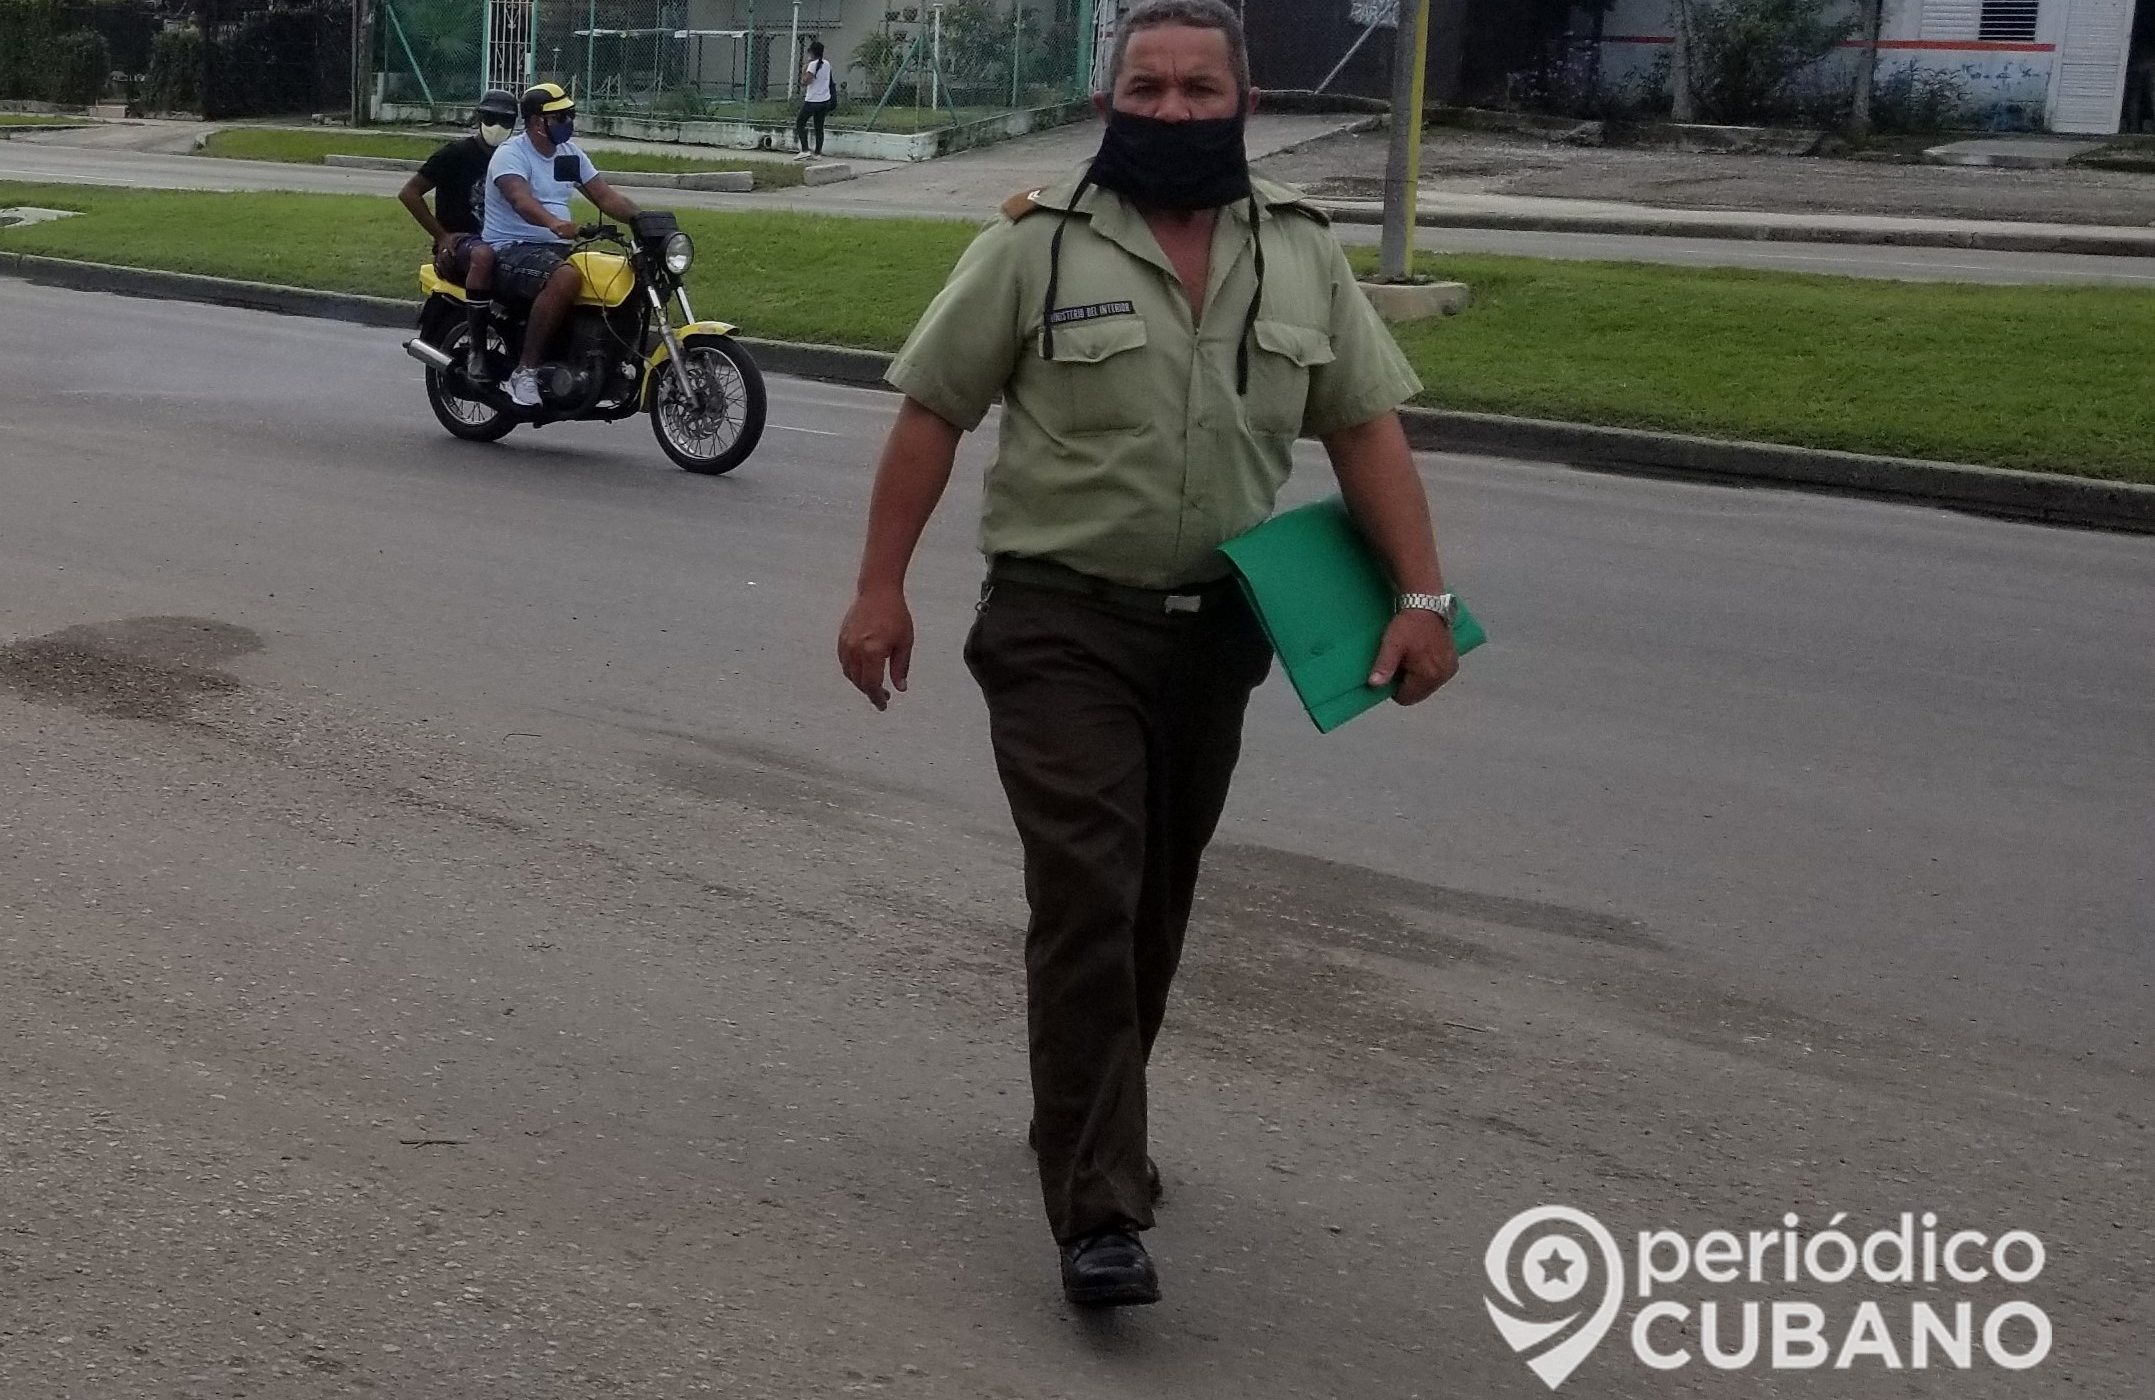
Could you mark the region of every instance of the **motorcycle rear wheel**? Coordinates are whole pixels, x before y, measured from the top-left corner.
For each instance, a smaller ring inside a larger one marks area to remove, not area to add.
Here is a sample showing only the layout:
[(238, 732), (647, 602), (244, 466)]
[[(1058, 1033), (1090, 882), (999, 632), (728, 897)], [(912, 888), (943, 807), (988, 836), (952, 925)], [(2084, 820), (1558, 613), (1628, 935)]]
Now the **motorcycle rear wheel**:
[[(425, 371), (426, 392), (430, 406), (441, 425), (456, 438), (476, 442), (494, 442), (507, 435), (517, 424), (517, 419), (482, 402), (458, 397), (449, 391), (447, 374), (430, 366)], [(436, 343), (439, 348), (460, 362), (463, 358), (470, 338), (468, 325), (459, 323), (450, 326)], [(490, 359), (497, 369), (508, 364), (507, 349), (498, 332), (490, 333)]]
[(700, 412), (686, 401), (670, 362), (658, 366), (651, 389), (650, 414), (655, 438), (671, 460), (690, 473), (713, 475), (728, 473), (746, 460), (758, 444), (766, 423), (767, 397), (760, 371), (748, 353), (729, 335), (696, 335), (682, 341), (684, 360), (706, 398)]

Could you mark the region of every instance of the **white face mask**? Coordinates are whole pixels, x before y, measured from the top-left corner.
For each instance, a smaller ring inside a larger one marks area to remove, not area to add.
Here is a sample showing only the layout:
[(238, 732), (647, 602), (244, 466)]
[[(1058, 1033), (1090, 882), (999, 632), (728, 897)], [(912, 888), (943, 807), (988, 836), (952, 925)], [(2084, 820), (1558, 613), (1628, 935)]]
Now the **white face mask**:
[(482, 123), (479, 127), (479, 133), (482, 140), (488, 147), (498, 147), (512, 134), (512, 128), (505, 125), (496, 125), (489, 123)]

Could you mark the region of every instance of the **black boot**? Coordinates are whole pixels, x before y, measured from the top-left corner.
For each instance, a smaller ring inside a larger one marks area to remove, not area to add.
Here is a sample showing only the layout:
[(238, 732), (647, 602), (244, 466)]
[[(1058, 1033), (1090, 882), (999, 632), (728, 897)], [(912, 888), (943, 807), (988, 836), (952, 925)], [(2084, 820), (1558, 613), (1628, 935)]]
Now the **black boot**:
[(486, 383), (491, 377), (486, 355), (492, 301), (474, 295), (467, 298), (467, 323), (469, 335), (466, 362), (467, 377), (475, 383)]
[(1155, 1267), (1135, 1231), (1105, 1230), (1061, 1249), (1061, 1275), (1066, 1299), (1075, 1305), (1091, 1307), (1110, 1307), (1152, 1304), (1160, 1300), (1160, 1285)]

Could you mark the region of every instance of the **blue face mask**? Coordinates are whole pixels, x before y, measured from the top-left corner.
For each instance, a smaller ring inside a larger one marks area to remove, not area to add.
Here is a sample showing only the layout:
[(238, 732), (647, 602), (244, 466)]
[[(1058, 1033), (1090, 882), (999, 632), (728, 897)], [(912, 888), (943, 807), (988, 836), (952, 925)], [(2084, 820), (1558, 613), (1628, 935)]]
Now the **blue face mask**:
[(556, 145), (564, 144), (572, 139), (574, 128), (573, 117), (563, 117), (549, 121), (546, 130), (550, 142)]

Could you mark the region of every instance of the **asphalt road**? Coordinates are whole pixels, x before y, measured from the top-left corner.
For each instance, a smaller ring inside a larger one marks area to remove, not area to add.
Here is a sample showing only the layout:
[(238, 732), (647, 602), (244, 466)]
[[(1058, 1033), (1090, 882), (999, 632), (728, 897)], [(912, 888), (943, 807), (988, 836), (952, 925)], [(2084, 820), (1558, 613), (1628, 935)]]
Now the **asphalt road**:
[[(2155, 259), (1996, 252), (1927, 247), (1772, 243), (1725, 239), (1441, 229), (1418, 230), (1418, 246), (1434, 252), (1483, 252), (1572, 259), (1635, 261), (1706, 267), (1737, 267), (1900, 280), (2155, 286)], [(76, 183), (125, 187), (249, 190), (282, 189), (332, 193), (392, 195), (405, 177), (391, 172), (347, 170), (17, 140), (0, 143), (0, 180)], [(730, 209), (783, 207), (864, 217), (981, 218), (1002, 195), (1041, 175), (1029, 167), (955, 198), (947, 190), (914, 188), (915, 181), (890, 176), (792, 194), (729, 195), (694, 191), (663, 191), (666, 203), (681, 207)], [(1381, 233), (1373, 226), (1340, 224), (1340, 237), (1351, 245), (1375, 246)], [(1004, 165), (985, 157), (978, 164), (999, 173)]]
[(729, 479), (671, 469), (641, 423), (521, 433), (490, 449), (443, 437), (393, 336), (308, 320), (0, 285), (0, 1396), (163, 1396), (1479, 1396), (1545, 1395), (1484, 1316), (1483, 1249), (1515, 1211), (1561, 1201), (1635, 1231), (1888, 1225), (1901, 1210), (2045, 1239), (2047, 1270), (2023, 1287), (1711, 1290), (1689, 1296), (1858, 1301), (2031, 1298), (2052, 1317), (2056, 1350), (2038, 1370), (1648, 1371), (1612, 1338), (1566, 1387), (1589, 1396), (2143, 1396), (2155, 1275), (2148, 1012), (2155, 1003), (2155, 543), (1847, 500), (1611, 478), (1528, 464), (1426, 457), (1452, 574), (1496, 637), (1440, 700), (1317, 737), (1276, 678), (1262, 690), (1154, 1083), (1165, 1305), (1101, 1321), (1062, 1308), (1025, 1154), (1017, 861), (958, 650), (979, 568), (968, 547), (981, 449), (975, 444), (915, 574), (922, 649), (912, 691), (881, 716), (847, 690), (831, 655), (887, 397), (778, 380), (767, 446)]

